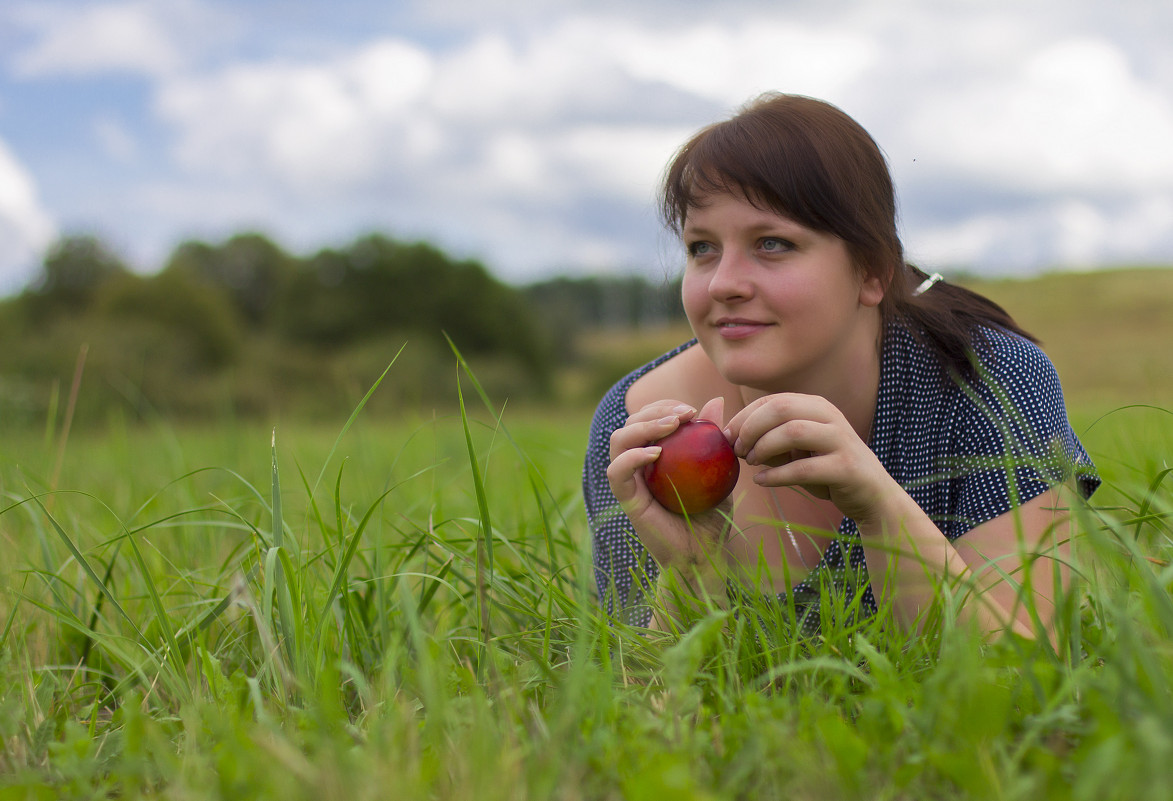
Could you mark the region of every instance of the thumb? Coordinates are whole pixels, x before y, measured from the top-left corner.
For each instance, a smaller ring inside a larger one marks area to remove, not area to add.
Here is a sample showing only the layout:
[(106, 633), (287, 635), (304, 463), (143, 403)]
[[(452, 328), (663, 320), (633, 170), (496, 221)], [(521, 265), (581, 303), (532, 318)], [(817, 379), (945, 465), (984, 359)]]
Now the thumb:
[(707, 401), (696, 416), (697, 418), (711, 421), (722, 427), (725, 425), (724, 416), (724, 396), (719, 396)]

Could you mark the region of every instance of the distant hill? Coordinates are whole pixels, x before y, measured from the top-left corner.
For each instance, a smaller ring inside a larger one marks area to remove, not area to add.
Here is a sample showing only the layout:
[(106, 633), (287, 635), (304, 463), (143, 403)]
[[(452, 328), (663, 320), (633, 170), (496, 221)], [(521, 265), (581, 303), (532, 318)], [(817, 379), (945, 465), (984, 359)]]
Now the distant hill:
[(1070, 408), (1107, 411), (1122, 404), (1151, 403), (1173, 409), (1173, 268), (1154, 267), (1045, 274), (1031, 279), (982, 280), (968, 279), (959, 281), (1001, 304), (1025, 329), (1037, 336), (1058, 370)]

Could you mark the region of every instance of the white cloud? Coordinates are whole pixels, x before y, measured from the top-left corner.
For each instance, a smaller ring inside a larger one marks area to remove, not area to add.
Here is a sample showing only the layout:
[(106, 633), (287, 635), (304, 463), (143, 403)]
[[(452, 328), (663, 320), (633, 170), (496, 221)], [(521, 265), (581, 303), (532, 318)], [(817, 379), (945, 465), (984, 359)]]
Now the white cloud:
[[(650, 209), (661, 169), (674, 150), (691, 132), (767, 88), (804, 93), (836, 101), (868, 125), (887, 152), (919, 159), (916, 172), (903, 159), (895, 171), (914, 200), (923, 186), (983, 186), (992, 193), (1039, 196), (1028, 212), (988, 212), (957, 202), (952, 220), (912, 220), (919, 250), (934, 260), (989, 263), (1001, 270), (1057, 261), (1073, 262), (1125, 252), (1110, 240), (1125, 218), (1104, 203), (1141, 187), (1164, 198), (1173, 186), (1173, 107), (1162, 87), (1139, 75), (1121, 47), (1101, 37), (1048, 34), (1030, 25), (1008, 26), (1006, 11), (888, 16), (878, 25), (874, 6), (862, 6), (843, 18), (818, 22), (764, 15), (656, 27), (638, 21), (579, 14), (538, 29), (489, 29), (446, 49), (430, 50), (401, 38), (381, 38), (331, 58), (238, 63), (216, 72), (163, 82), (157, 108), (177, 128), (177, 154), (187, 170), (294, 192), (304, 203), (328, 202), (365, 193), (391, 213), (410, 207), (413, 225), (431, 216), (433, 230), (464, 240), (478, 237), (503, 252), (511, 214), (534, 225), (533, 205), (547, 203), (543, 223), (557, 234), (526, 236), (526, 249), (580, 238), (583, 252), (602, 253), (601, 232), (582, 229), (572, 236), (553, 219), (589, 203), (612, 202)], [(1159, 241), (1160, 231), (1133, 223), (1135, 240)], [(655, 249), (653, 224), (644, 220), (645, 255)], [(630, 248), (629, 231), (615, 233), (615, 242)]]
[[(534, 274), (543, 265), (597, 265), (605, 254), (621, 262), (638, 263), (655, 250), (655, 216), (649, 213), (633, 223), (621, 209), (651, 208), (660, 169), (694, 126), (678, 108), (660, 108), (648, 122), (639, 88), (645, 84), (617, 65), (614, 53), (591, 27), (572, 23), (542, 37), (516, 42), (489, 32), (451, 50), (432, 53), (401, 39), (384, 38), (342, 55), (310, 61), (273, 60), (236, 64), (211, 75), (195, 74), (162, 82), (156, 109), (176, 130), (175, 155), (193, 181), (219, 180), (255, 191), (268, 187), (272, 219), (290, 219), (290, 206), (349, 209), (354, 223), (379, 221), (395, 232), (411, 231), (482, 254), (507, 274)], [(643, 254), (632, 252), (631, 225), (647, 230)], [(616, 228), (605, 230), (601, 217), (623, 215)], [(650, 105), (670, 92), (658, 86)]]
[(627, 115), (629, 122), (659, 110), (631, 103), (633, 91), (642, 86), (664, 95), (674, 92), (692, 98), (693, 120), (705, 120), (711, 114), (738, 105), (760, 91), (778, 88), (832, 98), (869, 70), (880, 52), (873, 37), (833, 27), (740, 18), (656, 26), (619, 17), (579, 16), (564, 19), (546, 29), (510, 35), (493, 30), (480, 34), (465, 47), (443, 55), (434, 88), (436, 108), (453, 119), (501, 122), (507, 119), (533, 121), (572, 117)]
[(169, 33), (152, 14), (150, 5), (142, 2), (127, 2), (77, 9), (55, 6), (42, 7), (39, 14), (26, 14), (26, 21), (41, 31), (42, 36), (37, 43), (17, 56), (15, 61), (17, 72), (27, 77), (61, 74), (85, 74), (99, 71), (164, 72), (173, 69), (179, 61), (178, 51)]
[(909, 119), (905, 130), (921, 160), (937, 169), (977, 176), (988, 182), (1017, 187), (1024, 191), (1132, 191), (1173, 185), (1173, 99), (1165, 89), (1139, 78), (1130, 68), (1126, 54), (1109, 42), (1090, 37), (1057, 42), (1025, 54), (993, 75), (978, 72), (967, 84), (935, 88)]
[(833, 99), (860, 78), (875, 62), (880, 50), (874, 37), (829, 25), (816, 26), (749, 18), (723, 25), (705, 24), (667, 31), (625, 26), (614, 31), (596, 30), (599, 38), (606, 38), (616, 61), (635, 77), (655, 81), (728, 105), (739, 105), (750, 97), (767, 90), (782, 90)]
[(1153, 253), (1173, 254), (1173, 193), (1137, 197), (1126, 202), (1103, 203), (1084, 199), (1059, 199), (1026, 209), (969, 216), (957, 222), (925, 227), (907, 237), (909, 256), (915, 263), (966, 268), (977, 266), (986, 274), (1028, 274), (1042, 267), (1083, 268), (1107, 264), (1154, 263)]
[(33, 277), (43, 252), (55, 235), (55, 227), (49, 213), (40, 205), (32, 176), (19, 162), (4, 142), (0, 140), (0, 292), (6, 293), (17, 289)]
[(259, 176), (309, 192), (365, 181), (383, 162), (400, 163), (427, 156), (439, 139), (424, 121), (413, 116), (412, 109), (427, 85), (432, 67), (430, 58), (422, 49), (405, 42), (388, 40), (371, 44), (354, 55), (323, 63), (297, 64), (278, 62), (234, 65), (212, 76), (187, 77), (164, 83), (157, 103), (160, 113), (178, 128), (177, 152), (182, 164), (194, 171), (213, 170), (225, 176)]
[(440, 187), (481, 196), (528, 194), (532, 197), (561, 197), (580, 192), (610, 192), (648, 202), (665, 161), (691, 130), (723, 110), (782, 80), (812, 93), (844, 86), (866, 69), (876, 50), (860, 37), (784, 26), (700, 25), (671, 33), (618, 21), (577, 17), (531, 36), (488, 31), (455, 48), (431, 53), (402, 39), (377, 39), (352, 54), (310, 62), (279, 60), (237, 64), (212, 75), (197, 74), (163, 83), (157, 109), (177, 129), (177, 156), (188, 169), (239, 177), (253, 175), (311, 196), (392, 181), (427, 180), (424, 195)]
[(611, 197), (637, 203), (652, 203), (661, 168), (689, 131), (682, 129), (635, 126), (596, 126), (582, 125), (546, 134), (510, 129), (486, 137), (482, 162), (478, 169), (452, 177), (484, 198), (497, 197), (568, 203), (583, 195)]
[(129, 73), (153, 76), (171, 73), (185, 65), (192, 56), (213, 43), (232, 39), (234, 26), (229, 16), (198, 0), (115, 0), (88, 4), (43, 2), (23, 4), (8, 14), (16, 26), (31, 34), (32, 42), (15, 54), (12, 60), (17, 75), (29, 78), (63, 75), (90, 76), (106, 73)]
[(662, 168), (691, 131), (687, 129), (668, 126), (657, 128), (646, 126), (632, 125), (607, 127), (580, 127), (555, 140), (551, 147), (563, 165), (561, 174), (571, 176), (577, 185), (618, 195), (633, 201), (652, 201)]
[[(732, 2), (713, 9), (651, 1), (629, 11), (614, 0), (558, 6), (503, 0), (402, 4), (356, 37), (353, 21), (322, 35), (297, 28), (298, 13), (266, 28), (259, 8), (216, 0), (115, 0), (107, 2), (25, 4), (17, 22), (34, 36), (17, 40), (14, 61), (26, 77), (128, 71), (147, 75), (168, 142), (151, 140), (156, 131), (132, 128), (133, 109), (88, 110), (80, 126), (107, 155), (145, 174), (157, 152), (170, 153), (172, 173), (112, 195), (127, 206), (109, 209), (112, 228), (131, 218), (158, 241), (207, 229), (258, 226), (304, 246), (365, 225), (430, 237), (482, 255), (505, 274), (614, 262), (660, 265), (653, 196), (664, 163), (688, 135), (766, 89), (826, 97), (862, 121), (891, 158), (901, 194), (910, 251), (922, 261), (1015, 272), (1065, 262), (1173, 252), (1173, 61), (1155, 31), (1172, 13), (1124, 0), (1109, 13), (1080, 0), (941, 4), (915, 0), (821, 4)], [(219, 35), (248, 46), (229, 54)], [(264, 39), (276, 28), (291, 41)], [(324, 19), (301, 8), (301, 19)], [(434, 39), (409, 37), (422, 29)]]

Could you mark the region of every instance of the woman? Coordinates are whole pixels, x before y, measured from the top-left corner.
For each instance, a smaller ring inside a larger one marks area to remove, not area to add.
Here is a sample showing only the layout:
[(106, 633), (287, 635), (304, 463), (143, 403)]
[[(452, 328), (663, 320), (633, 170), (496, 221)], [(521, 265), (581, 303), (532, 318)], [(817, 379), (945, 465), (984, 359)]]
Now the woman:
[[(915, 626), (940, 596), (941, 585), (957, 588), (960, 613), (988, 633), (1034, 634), (1032, 610), (1050, 635), (1056, 598), (1066, 582), (1066, 493), (1073, 487), (1086, 498), (1100, 482), (1068, 422), (1055, 369), (1027, 333), (993, 302), (906, 265), (896, 227), (895, 195), (884, 158), (869, 134), (838, 108), (812, 98), (771, 94), (758, 99), (732, 118), (699, 131), (670, 163), (663, 186), (662, 213), (687, 250), (681, 299), (696, 338), (629, 374), (604, 397), (593, 420), (584, 473), (584, 496), (594, 535), (594, 560), (600, 596), (610, 609), (641, 625), (663, 625), (664, 600), (653, 591), (661, 574), (673, 574), (693, 591), (722, 600), (728, 588), (752, 588), (795, 601), (807, 632), (819, 630), (821, 593), (829, 587), (863, 615), (888, 607), (906, 625)], [(736, 489), (722, 508), (686, 519), (653, 500), (642, 473), (659, 456), (656, 442), (693, 417), (720, 423), (743, 465)]]

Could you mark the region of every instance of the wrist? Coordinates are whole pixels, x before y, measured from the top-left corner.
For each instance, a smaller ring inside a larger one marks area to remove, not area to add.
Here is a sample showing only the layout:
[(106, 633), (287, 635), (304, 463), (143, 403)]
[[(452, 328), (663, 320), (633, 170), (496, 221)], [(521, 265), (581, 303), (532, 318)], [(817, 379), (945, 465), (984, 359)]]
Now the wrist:
[(861, 537), (879, 538), (897, 536), (912, 517), (924, 514), (919, 506), (899, 484), (892, 480), (876, 492), (871, 503), (857, 516), (853, 516)]
[(683, 564), (671, 567), (662, 566), (656, 589), (656, 608), (653, 614), (653, 628), (666, 629), (693, 621), (706, 614), (714, 606), (721, 609), (729, 609), (728, 583), (722, 571), (713, 568), (701, 569), (699, 565)]
[(707, 596), (725, 598), (727, 594), (728, 578), (721, 565), (716, 564), (717, 560), (724, 561), (719, 555), (711, 555), (710, 558), (702, 558), (696, 561), (690, 560), (682, 561), (672, 565), (661, 566), (661, 582), (668, 581), (700, 598)]

